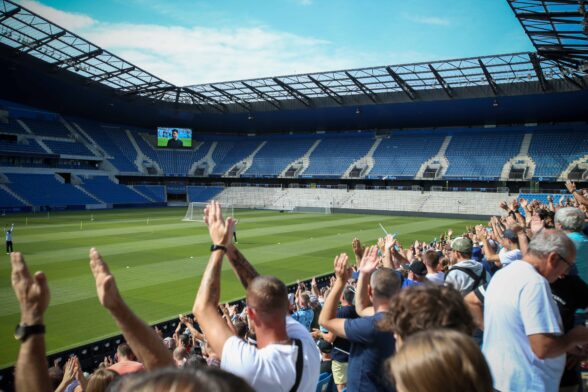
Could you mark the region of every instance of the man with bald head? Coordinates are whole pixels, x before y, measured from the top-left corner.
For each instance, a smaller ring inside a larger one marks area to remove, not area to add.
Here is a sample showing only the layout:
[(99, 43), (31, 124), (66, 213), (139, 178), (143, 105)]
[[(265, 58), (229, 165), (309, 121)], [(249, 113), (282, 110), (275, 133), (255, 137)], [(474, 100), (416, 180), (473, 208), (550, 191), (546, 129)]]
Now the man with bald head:
[(557, 391), (565, 364), (565, 353), (579, 345), (588, 344), (588, 329), (584, 327), (575, 327), (564, 336), (562, 323), (557, 306), (554, 302), (549, 284), (568, 273), (574, 264), (576, 253), (574, 245), (564, 232), (553, 230), (543, 230), (533, 238), (523, 259), (512, 263), (506, 268), (499, 270), (489, 284), (485, 298), (483, 351), (492, 372), (495, 389), (499, 391)]
[[(202, 278), (193, 309), (195, 315), (210, 347), (221, 357), (221, 368), (242, 377), (257, 391), (307, 391), (316, 389), (320, 367), (320, 354), (307, 329), (288, 315), (289, 303), (287, 289), (283, 282), (272, 276), (260, 276), (231, 242), (234, 225), (232, 218), (223, 219), (220, 204), (213, 202), (205, 209), (204, 220), (208, 227), (212, 242), (210, 259)], [(247, 313), (250, 327), (255, 330), (257, 346), (250, 345), (231, 331), (217, 310), (220, 299), (220, 278), (222, 263), (225, 254), (246, 288)]]

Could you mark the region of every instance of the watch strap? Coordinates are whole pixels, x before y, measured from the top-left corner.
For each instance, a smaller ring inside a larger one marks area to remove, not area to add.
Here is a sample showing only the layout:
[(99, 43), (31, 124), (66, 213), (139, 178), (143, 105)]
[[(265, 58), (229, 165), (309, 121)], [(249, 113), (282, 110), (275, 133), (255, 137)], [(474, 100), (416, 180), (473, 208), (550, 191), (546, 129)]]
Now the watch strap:
[(41, 324), (31, 325), (22, 325), (18, 324), (16, 328), (15, 338), (16, 338), (22, 342), (24, 342), (29, 336), (37, 334), (45, 334), (45, 325)]
[(222, 245), (212, 244), (210, 248), (210, 251), (213, 252), (217, 250), (221, 250), (225, 252), (227, 251), (227, 249), (226, 247)]

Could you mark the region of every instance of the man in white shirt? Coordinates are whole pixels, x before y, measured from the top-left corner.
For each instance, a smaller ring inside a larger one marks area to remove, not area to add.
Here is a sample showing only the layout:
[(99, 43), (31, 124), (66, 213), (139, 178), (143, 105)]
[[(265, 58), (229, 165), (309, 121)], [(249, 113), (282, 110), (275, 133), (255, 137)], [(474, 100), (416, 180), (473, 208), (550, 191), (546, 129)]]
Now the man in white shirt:
[[(222, 215), (220, 205), (213, 201), (205, 210), (204, 217), (212, 240), (211, 255), (195, 300), (193, 311), (210, 346), (221, 358), (221, 368), (244, 378), (257, 391), (307, 391), (316, 389), (320, 368), (320, 354), (309, 332), (300, 324), (288, 316), (288, 296), (286, 286), (279, 279), (269, 276), (260, 276), (231, 242), (234, 221), (230, 217), (225, 221)], [(222, 263), (225, 253), (246, 289), (247, 312), (250, 324), (256, 331), (257, 347), (252, 346), (233, 334), (217, 310), (220, 297), (220, 278)]]
[(439, 254), (434, 250), (428, 250), (423, 256), (423, 261), (427, 269), (426, 279), (431, 282), (437, 285), (443, 285), (445, 280), (445, 274), (441, 271), (437, 271), (439, 263)]
[(574, 263), (575, 251), (573, 244), (562, 231), (544, 230), (532, 239), (523, 260), (514, 262), (507, 268), (502, 269), (495, 274), (486, 291), (484, 310), (484, 327), (483, 352), (490, 367), (493, 376), (495, 389), (499, 391), (557, 391), (565, 364), (565, 353), (576, 346), (588, 343), (588, 329), (584, 327), (576, 327), (562, 337), (563, 329), (557, 306), (553, 300), (549, 283), (568, 272)]
[(501, 248), (498, 254), (496, 254), (493, 248), (489, 245), (489, 241), (485, 232), (480, 234), (481, 239), (484, 246), (486, 260), (495, 264), (498, 268), (502, 268), (522, 258), (522, 253), (519, 248), (519, 241), (517, 233), (510, 229), (505, 229), (502, 235), (501, 244)]

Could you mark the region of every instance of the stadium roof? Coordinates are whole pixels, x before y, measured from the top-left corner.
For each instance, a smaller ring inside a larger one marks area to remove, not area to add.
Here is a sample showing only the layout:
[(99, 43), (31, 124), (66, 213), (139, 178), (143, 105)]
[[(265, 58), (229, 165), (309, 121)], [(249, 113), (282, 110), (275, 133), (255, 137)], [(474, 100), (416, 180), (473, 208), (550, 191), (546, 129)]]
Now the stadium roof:
[(588, 0), (507, 0), (519, 21), (536, 48), (539, 55), (558, 61), (560, 64), (584, 71), (588, 71)]
[[(555, 86), (566, 86), (563, 90), (584, 89), (586, 73), (577, 69), (576, 52), (558, 57), (539, 49), (539, 53), (519, 53), (439, 61), (282, 76), (188, 86), (176, 86), (161, 79), (9, 0), (0, 0), (0, 43), (13, 48), (18, 55), (28, 54), (50, 64), (57, 70), (69, 71), (83, 77), (90, 83), (97, 83), (108, 86), (121, 96), (139, 96), (165, 102), (191, 105), (203, 112), (228, 112), (274, 110), (302, 107), (318, 107), (393, 102), (392, 96), (414, 101), (425, 100), (428, 92), (440, 92), (447, 99), (454, 98), (457, 89), (472, 87), (483, 87), (489, 96), (507, 94), (516, 86), (538, 85), (543, 92)], [(564, 3), (569, 5), (578, 1), (554, 1), (508, 0), (519, 17), (525, 3)], [(551, 84), (551, 80), (565, 82)], [(560, 34), (552, 33), (561, 41)], [(544, 36), (537, 32), (537, 39)], [(550, 18), (552, 26), (557, 22)]]

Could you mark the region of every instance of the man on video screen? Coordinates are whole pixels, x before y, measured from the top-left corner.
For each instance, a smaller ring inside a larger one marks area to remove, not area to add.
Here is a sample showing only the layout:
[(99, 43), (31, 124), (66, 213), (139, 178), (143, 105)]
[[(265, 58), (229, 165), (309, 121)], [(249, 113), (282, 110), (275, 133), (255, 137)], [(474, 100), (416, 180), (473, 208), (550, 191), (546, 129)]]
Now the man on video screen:
[(178, 130), (173, 128), (172, 133), (172, 138), (169, 139), (167, 143), (167, 147), (170, 148), (181, 148), (183, 147), (183, 143), (178, 137)]

